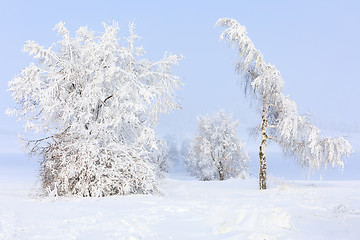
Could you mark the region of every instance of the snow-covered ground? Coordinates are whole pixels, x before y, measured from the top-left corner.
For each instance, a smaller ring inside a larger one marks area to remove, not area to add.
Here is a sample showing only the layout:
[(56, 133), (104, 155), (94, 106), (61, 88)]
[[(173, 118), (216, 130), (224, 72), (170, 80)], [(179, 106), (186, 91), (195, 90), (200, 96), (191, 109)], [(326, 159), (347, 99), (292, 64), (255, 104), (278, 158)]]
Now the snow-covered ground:
[(30, 163), (21, 169), (9, 164), (1, 168), (0, 183), (0, 239), (4, 240), (19, 239), (67, 240), (116, 239), (177, 239), (181, 240), (190, 239), (253, 239), (265, 240), (272, 239), (340, 239), (353, 240), (360, 239), (360, 181), (293, 181), (274, 178), (269, 178), (269, 190), (259, 191), (256, 179), (201, 182), (188, 176), (179, 163), (169, 177), (161, 181), (160, 186), (162, 196), (141, 195), (133, 196), (121, 196), (102, 198), (62, 198), (54, 199), (37, 197), (35, 193), (35, 179), (31, 173), (36, 167)]

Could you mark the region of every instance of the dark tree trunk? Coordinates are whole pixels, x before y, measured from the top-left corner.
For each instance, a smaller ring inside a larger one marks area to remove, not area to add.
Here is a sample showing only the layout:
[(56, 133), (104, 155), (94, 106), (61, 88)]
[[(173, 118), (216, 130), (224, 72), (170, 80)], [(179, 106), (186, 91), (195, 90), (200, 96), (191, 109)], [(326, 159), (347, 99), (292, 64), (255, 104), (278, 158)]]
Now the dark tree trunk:
[(266, 158), (267, 136), (266, 132), (268, 123), (267, 122), (267, 106), (263, 100), (263, 111), (261, 127), (261, 145), (259, 149), (260, 167), (259, 180), (259, 184), (260, 190), (264, 190), (267, 188), (266, 183), (266, 173), (267, 167)]
[(218, 171), (219, 173), (219, 180), (222, 181), (224, 180), (224, 177), (223, 166), (220, 160), (219, 165)]
[(266, 172), (267, 168), (266, 157), (266, 139), (265, 137), (262, 141), (260, 148), (259, 156), (260, 160), (260, 166), (259, 181), (259, 185), (261, 190), (263, 190), (267, 188), (266, 183)]

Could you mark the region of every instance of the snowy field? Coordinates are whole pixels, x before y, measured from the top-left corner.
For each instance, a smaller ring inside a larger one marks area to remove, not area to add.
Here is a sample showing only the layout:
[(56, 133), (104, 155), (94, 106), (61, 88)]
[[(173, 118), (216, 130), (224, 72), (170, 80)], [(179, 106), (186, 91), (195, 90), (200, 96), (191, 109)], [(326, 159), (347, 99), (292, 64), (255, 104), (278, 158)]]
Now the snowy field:
[[(258, 240), (360, 240), (360, 112), (358, 108), (360, 83), (357, 70), (360, 64), (360, 30), (360, 1), (349, 0), (311, 1), (109, 1), (63, 1), (54, 3), (42, 0), (32, 1), (3, 1), (0, 23), (3, 34), (1, 39), (0, 100), (0, 240)], [(102, 198), (52, 197), (41, 195), (40, 184), (37, 180), (38, 163), (22, 153), (21, 145), (28, 145), (27, 151), (43, 155), (43, 185), (60, 196), (108, 195)], [(236, 176), (240, 170), (235, 160), (246, 162), (249, 153), (249, 178), (220, 181), (199, 181), (186, 172), (180, 152), (192, 173), (207, 173), (203, 179), (226, 175)], [(178, 161), (167, 177), (155, 184), (155, 174), (167, 170), (168, 161)], [(267, 172), (267, 190), (259, 191), (258, 173)], [(160, 190), (158, 195), (110, 196), (114, 193), (150, 192)], [(259, 170), (259, 160), (264, 163), (267, 157), (267, 170)], [(299, 166), (305, 166), (318, 172), (308, 172)], [(18, 141), (18, 136), (30, 141)], [(246, 144), (243, 149), (239, 139)], [(223, 108), (224, 114), (216, 115)], [(289, 154), (285, 159), (283, 151)]]
[[(65, 240), (149, 239), (157, 240), (166, 239), (247, 239), (251, 240), (290, 239), (340, 239), (353, 240), (360, 239), (360, 181), (298, 181), (284, 180), (273, 177), (269, 179), (269, 190), (259, 191), (256, 179), (201, 182), (190, 178), (179, 163), (167, 179), (162, 180), (160, 186), (162, 196), (152, 196), (146, 195), (99, 198), (62, 198), (54, 199), (37, 197), (34, 174), (35, 164), (23, 162), (20, 167), (2, 161), (0, 180), (0, 240), (18, 239)], [(15, 160), (8, 157), (9, 161)]]

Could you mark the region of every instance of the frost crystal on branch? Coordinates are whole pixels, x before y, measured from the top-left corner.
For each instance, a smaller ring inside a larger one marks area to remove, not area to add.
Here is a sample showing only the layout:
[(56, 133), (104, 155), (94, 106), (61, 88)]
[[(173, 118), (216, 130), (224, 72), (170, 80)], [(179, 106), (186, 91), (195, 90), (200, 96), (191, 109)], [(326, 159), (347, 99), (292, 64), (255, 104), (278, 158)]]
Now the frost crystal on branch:
[(246, 171), (248, 167), (249, 156), (244, 149), (244, 144), (237, 136), (238, 121), (233, 121), (231, 115), (228, 115), (223, 112), (219, 112), (212, 117), (205, 115), (207, 116), (198, 117), (198, 134), (191, 143), (185, 155), (185, 164), (190, 173), (202, 180), (212, 180), (216, 179), (221, 180), (242, 176), (246, 176)]
[(63, 38), (53, 46), (47, 49), (29, 40), (24, 48), (36, 61), (27, 67), (8, 84), (18, 107), (8, 111), (27, 123), (25, 128), (35, 130), (46, 136), (38, 140), (28, 141), (31, 153), (37, 153), (42, 157), (41, 178), (44, 189), (56, 195), (101, 196), (120, 194), (145, 193), (156, 192), (155, 162), (153, 158), (165, 150), (160, 147), (161, 141), (156, 138), (154, 128), (157, 122), (158, 114), (179, 108), (174, 92), (181, 84), (179, 78), (172, 74), (172, 68), (181, 58), (172, 54), (165, 54), (164, 58), (156, 62), (143, 58), (144, 49), (135, 47), (135, 42), (138, 37), (134, 32), (134, 24), (129, 25), (129, 38), (118, 38), (118, 24), (108, 25), (104, 24), (105, 32), (99, 36), (85, 27), (80, 27), (74, 38), (60, 21), (54, 28)]
[(219, 20), (216, 25), (226, 27), (220, 38), (230, 43), (237, 50), (239, 58), (235, 66), (236, 71), (244, 78), (244, 83), (245, 93), (253, 93), (259, 101), (262, 111), (262, 121), (260, 125), (262, 139), (259, 156), (260, 158), (260, 172), (259, 177), (260, 189), (266, 189), (266, 148), (268, 139), (278, 142), (285, 152), (294, 156), (296, 160), (302, 167), (311, 170), (317, 170), (321, 168), (329, 166), (333, 167), (338, 166), (343, 168), (342, 156), (348, 157), (353, 150), (348, 141), (342, 137), (336, 138), (322, 138), (320, 135), (320, 130), (311, 124), (306, 116), (298, 114), (296, 103), (283, 94), (284, 81), (275, 66), (265, 62), (262, 54), (255, 48), (253, 43), (247, 35), (246, 28), (233, 19), (224, 18)]

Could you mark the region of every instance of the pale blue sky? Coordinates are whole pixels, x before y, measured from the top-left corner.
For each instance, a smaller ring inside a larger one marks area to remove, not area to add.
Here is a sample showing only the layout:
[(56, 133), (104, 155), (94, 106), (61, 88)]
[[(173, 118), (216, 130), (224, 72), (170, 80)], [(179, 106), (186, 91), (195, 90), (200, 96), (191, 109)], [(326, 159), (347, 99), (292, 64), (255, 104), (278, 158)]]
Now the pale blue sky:
[(181, 138), (191, 136), (196, 129), (196, 116), (200, 114), (213, 113), (222, 109), (232, 112), (241, 123), (239, 133), (248, 143), (250, 150), (254, 150), (258, 143), (249, 141), (247, 137), (247, 128), (256, 125), (259, 120), (253, 109), (249, 106), (250, 100), (243, 98), (241, 89), (236, 83), (239, 79), (233, 69), (234, 52), (226, 43), (218, 41), (221, 30), (214, 26), (219, 17), (232, 17), (247, 27), (248, 32), (255, 45), (265, 55), (265, 60), (277, 66), (285, 81), (285, 93), (297, 102), (299, 108), (302, 113), (309, 112), (312, 116), (313, 122), (326, 132), (342, 131), (342, 134), (354, 136), (352, 142), (356, 151), (360, 149), (359, 140), (360, 128), (359, 94), (360, 42), (360, 6), (359, 1), (196, 1), (51, 1), (13, 1), (0, 1), (0, 27), (2, 34), (0, 41), (1, 54), (0, 63), (0, 152), (9, 152), (18, 151), (16, 139), (17, 134), (22, 132), (21, 124), (3, 114), (6, 108), (12, 104), (10, 93), (6, 91), (8, 81), (24, 67), (31, 63), (31, 58), (20, 51), (26, 40), (33, 40), (46, 47), (59, 39), (56, 33), (51, 29), (60, 21), (64, 21), (69, 30), (73, 33), (81, 26), (85, 25), (98, 32), (103, 32), (102, 22), (119, 21), (122, 34), (127, 34), (127, 23), (135, 20), (137, 34), (143, 38), (138, 42), (148, 51), (146, 57), (155, 60), (159, 59), (165, 51), (184, 55), (184, 59), (175, 70), (185, 84), (178, 94), (182, 102), (183, 110), (161, 117), (159, 131), (161, 135), (173, 134)]

